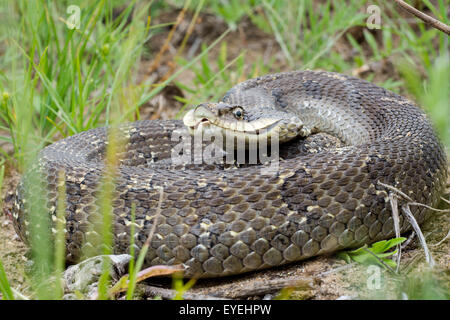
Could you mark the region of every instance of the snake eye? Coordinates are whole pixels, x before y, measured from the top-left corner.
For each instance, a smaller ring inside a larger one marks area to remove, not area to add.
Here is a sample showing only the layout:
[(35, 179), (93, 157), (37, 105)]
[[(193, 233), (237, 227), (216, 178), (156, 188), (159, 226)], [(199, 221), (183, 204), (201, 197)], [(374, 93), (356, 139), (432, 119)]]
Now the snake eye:
[(236, 107), (235, 109), (234, 107), (233, 113), (236, 119), (241, 120), (243, 118), (244, 112), (242, 108), (240, 107)]

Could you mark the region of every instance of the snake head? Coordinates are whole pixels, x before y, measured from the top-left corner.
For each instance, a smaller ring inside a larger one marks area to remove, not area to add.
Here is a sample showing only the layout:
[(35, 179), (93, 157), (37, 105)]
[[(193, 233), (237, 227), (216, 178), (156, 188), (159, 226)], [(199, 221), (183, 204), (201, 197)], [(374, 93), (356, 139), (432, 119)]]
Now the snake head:
[(212, 136), (220, 136), (226, 141), (230, 139), (243, 139), (247, 149), (251, 143), (260, 142), (264, 138), (269, 145), (272, 138), (278, 138), (280, 143), (288, 141), (300, 135), (305, 135), (302, 121), (296, 116), (290, 113), (270, 107), (256, 106), (249, 106), (235, 105), (222, 102), (217, 103), (204, 103), (197, 106), (191, 110), (184, 116), (183, 121), (192, 135), (200, 131), (205, 135)]

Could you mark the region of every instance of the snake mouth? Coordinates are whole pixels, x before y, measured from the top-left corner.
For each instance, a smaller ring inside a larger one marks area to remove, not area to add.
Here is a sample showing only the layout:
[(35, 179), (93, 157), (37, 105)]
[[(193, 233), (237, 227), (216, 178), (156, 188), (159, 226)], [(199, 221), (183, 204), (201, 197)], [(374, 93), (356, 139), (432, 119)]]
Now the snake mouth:
[(206, 117), (200, 117), (200, 120), (195, 114), (195, 110), (189, 110), (183, 118), (183, 122), (188, 129), (192, 132), (191, 133), (199, 128), (200, 126), (209, 125), (210, 123), (209, 119)]
[(184, 116), (183, 121), (185, 125), (192, 134), (198, 129), (205, 130), (205, 129), (216, 132), (220, 132), (224, 135), (230, 134), (234, 136), (259, 136), (264, 134), (268, 135), (276, 131), (281, 125), (281, 119), (272, 119), (274, 118), (260, 119), (252, 122), (233, 120), (229, 120), (221, 119), (205, 108), (200, 109), (196, 108), (196, 109), (191, 110)]
[(195, 124), (187, 126), (188, 130), (189, 130), (190, 134), (194, 134), (197, 130), (201, 130), (202, 131), (207, 127), (211, 125), (211, 124), (210, 120), (206, 118), (202, 118), (202, 119), (196, 122)]
[(201, 120), (197, 122), (194, 126), (190, 126), (191, 129), (194, 130), (198, 128), (200, 126), (208, 125), (212, 123), (206, 118), (202, 118)]
[[(272, 144), (275, 138), (279, 142), (286, 142), (298, 136), (303, 124), (297, 117), (287, 116), (283, 113), (270, 113), (266, 116), (261, 116), (252, 118), (241, 114), (245, 111), (241, 106), (235, 107), (225, 104), (217, 103), (219, 104), (202, 104), (189, 111), (182, 120), (192, 136), (200, 132), (207, 137), (214, 137), (218, 138), (218, 145), (222, 140), (225, 144), (231, 141), (238, 143), (244, 140), (246, 148), (251, 144), (257, 143), (258, 144), (263, 143)], [(240, 114), (238, 120), (233, 112), (234, 108), (239, 108)]]

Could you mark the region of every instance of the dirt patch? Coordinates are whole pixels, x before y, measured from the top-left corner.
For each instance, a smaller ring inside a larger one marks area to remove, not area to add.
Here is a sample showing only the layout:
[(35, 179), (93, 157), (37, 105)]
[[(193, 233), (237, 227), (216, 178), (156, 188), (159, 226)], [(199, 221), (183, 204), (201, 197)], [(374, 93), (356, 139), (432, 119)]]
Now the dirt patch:
[(14, 230), (11, 221), (4, 215), (0, 215), (0, 222), (1, 229), (0, 236), (0, 258), (4, 266), (8, 279), (13, 287), (21, 292), (27, 291), (28, 285), (26, 280), (24, 271), (27, 260), (25, 256), (26, 250), (25, 244), (19, 239)]
[[(25, 265), (28, 260), (26, 257), (27, 248), (16, 233), (13, 226), (11, 218), (6, 213), (10, 204), (2, 203), (2, 210), (0, 210), (0, 260), (2, 261), (7, 277), (10, 282), (12, 287), (23, 293), (27, 293), (29, 290), (29, 284), (27, 281), (25, 274)], [(5, 199), (6, 195), (14, 190), (19, 180), (19, 176), (16, 171), (11, 171), (4, 181), (3, 188), (3, 193), (1, 199)]]
[[(189, 29), (194, 13), (187, 11), (179, 24), (175, 27), (172, 37), (169, 42), (165, 41), (171, 33), (173, 26), (168, 26), (161, 29), (151, 37), (147, 45), (148, 49), (151, 53), (152, 60), (142, 59), (139, 78), (142, 81), (148, 81), (154, 83), (161, 83), (173, 74), (179, 66), (176, 61), (176, 57), (180, 56), (189, 61), (196, 57), (202, 50), (202, 45), (208, 46), (227, 31), (228, 27), (223, 20), (209, 13), (200, 13), (193, 28)], [(270, 65), (273, 70), (286, 70), (283, 54), (274, 37), (264, 32), (253, 24), (248, 18), (244, 18), (238, 25), (236, 30), (229, 32), (222, 41), (227, 43), (227, 63), (240, 56), (244, 47), (246, 51), (244, 58), (244, 74), (248, 74), (254, 61), (261, 60), (264, 65)], [(195, 93), (180, 90), (169, 93), (165, 92), (163, 99), (159, 95), (147, 103), (142, 107), (149, 112), (143, 112), (141, 119), (173, 119), (183, 104), (176, 100), (176, 95), (190, 99)], [(177, 21), (181, 10), (175, 9), (169, 12), (164, 13), (154, 18), (154, 24), (163, 24)], [(178, 76), (176, 80), (189, 86), (197, 76), (192, 70), (187, 69)], [(220, 53), (220, 45), (216, 45), (208, 53), (211, 69), (218, 68), (214, 64)], [(246, 80), (236, 78), (233, 82), (237, 83)], [(158, 56), (162, 49), (163, 54), (159, 57)], [(257, 70), (255, 76), (261, 75)], [(172, 83), (172, 87), (178, 88)]]

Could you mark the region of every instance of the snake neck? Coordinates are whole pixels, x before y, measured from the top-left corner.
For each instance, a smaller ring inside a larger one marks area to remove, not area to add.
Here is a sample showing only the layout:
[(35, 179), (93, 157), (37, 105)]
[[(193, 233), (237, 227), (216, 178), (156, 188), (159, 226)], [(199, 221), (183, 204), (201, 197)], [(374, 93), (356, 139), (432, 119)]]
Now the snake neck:
[(324, 105), (323, 101), (315, 100), (305, 100), (297, 103), (293, 108), (292, 112), (295, 112), (297, 116), (302, 122), (305, 127), (311, 132), (320, 132), (329, 134), (336, 137), (346, 145), (359, 145), (366, 143), (370, 140), (370, 135), (367, 124), (359, 121), (357, 115), (347, 109), (344, 112), (339, 105)]

